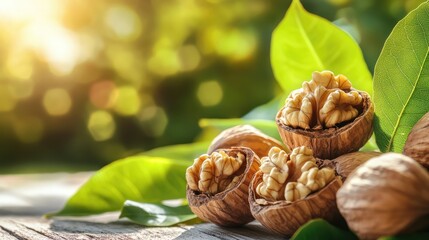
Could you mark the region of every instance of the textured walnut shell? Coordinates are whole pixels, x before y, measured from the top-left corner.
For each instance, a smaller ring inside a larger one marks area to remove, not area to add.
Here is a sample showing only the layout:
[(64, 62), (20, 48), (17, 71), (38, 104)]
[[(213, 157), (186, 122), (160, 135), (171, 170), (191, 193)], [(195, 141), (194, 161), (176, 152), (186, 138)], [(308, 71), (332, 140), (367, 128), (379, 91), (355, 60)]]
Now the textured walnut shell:
[(429, 113), (426, 113), (414, 126), (409, 134), (404, 146), (403, 154), (404, 154), (412, 158), (429, 170), (429, 134), (428, 136), (429, 130)]
[(298, 128), (293, 128), (284, 124), (280, 119), (282, 114), (283, 108), (277, 113), (276, 121), (280, 135), (284, 143), (291, 148), (294, 148), (300, 146), (306, 146), (312, 148), (314, 152), (314, 156), (321, 159), (332, 159), (337, 157), (346, 153), (358, 151), (368, 140), (372, 136), (373, 126), (374, 107), (368, 94), (362, 91), (358, 91), (363, 99), (363, 105), (362, 109), (359, 109), (360, 114), (353, 121), (346, 124), (331, 128), (318, 130), (310, 129), (305, 130)]
[(218, 149), (225, 149), (233, 147), (247, 147), (251, 149), (260, 157), (267, 156), (270, 149), (275, 146), (280, 148), (285, 149), (281, 142), (263, 133), (257, 129), (249, 125), (240, 125), (225, 130), (221, 132), (218, 136), (214, 138), (208, 149), (208, 154), (210, 154), (214, 151)]
[(221, 226), (237, 226), (246, 224), (254, 219), (250, 211), (248, 200), (248, 190), (250, 182), (254, 174), (258, 171), (260, 164), (260, 159), (250, 148), (238, 147), (237, 148), (225, 149), (224, 150), (229, 156), (233, 156), (240, 152), (246, 156), (246, 161), (242, 167), (244, 168), (240, 176), (238, 181), (233, 187), (214, 195), (207, 195), (207, 194), (192, 190), (187, 185), (187, 197), (191, 210), (202, 220), (214, 223)]
[(412, 159), (404, 155), (396, 153), (387, 153), (371, 159), (362, 165), (348, 177), (343, 186), (337, 193), (337, 202), (339, 210), (347, 222), (349, 227), (362, 239), (375, 239), (383, 236), (387, 236), (414, 231), (429, 226), (428, 218), (429, 214), (429, 174), (422, 166)]
[(341, 176), (343, 181), (358, 167), (370, 159), (379, 156), (383, 153), (379, 152), (353, 152), (351, 153), (345, 154), (338, 157), (328, 162), (333, 162), (336, 173), (340, 176)]
[(322, 189), (307, 196), (306, 198), (292, 202), (280, 201), (271, 202), (260, 198), (261, 203), (256, 202), (257, 197), (256, 188), (262, 180), (262, 172), (259, 171), (254, 177), (251, 183), (249, 191), (249, 201), (252, 213), (253, 216), (264, 226), (274, 232), (284, 236), (290, 236), (294, 234), (296, 230), (311, 219), (320, 218), (333, 222), (337, 220), (340, 216), (336, 204), (336, 193), (342, 184), (341, 178), (338, 176)]

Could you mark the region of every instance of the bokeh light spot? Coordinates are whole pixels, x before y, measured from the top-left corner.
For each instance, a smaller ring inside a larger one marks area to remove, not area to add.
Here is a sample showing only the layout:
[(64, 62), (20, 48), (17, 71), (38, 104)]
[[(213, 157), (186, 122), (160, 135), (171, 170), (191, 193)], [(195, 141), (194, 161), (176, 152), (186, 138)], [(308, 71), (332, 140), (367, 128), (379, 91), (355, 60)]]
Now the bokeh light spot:
[(72, 105), (72, 100), (69, 94), (65, 89), (59, 88), (49, 89), (44, 95), (43, 100), (43, 105), (48, 114), (52, 115), (53, 116), (59, 116), (67, 114), (70, 110)]
[(141, 104), (140, 97), (136, 89), (130, 86), (123, 86), (116, 89), (113, 94), (113, 107), (116, 112), (122, 115), (129, 116), (137, 114), (140, 108)]
[(112, 116), (109, 112), (102, 110), (98, 110), (92, 113), (91, 114), (88, 123), (87, 127), (91, 135), (95, 141), (104, 141), (110, 139), (113, 135), (116, 129), (116, 126), (114, 120)]
[(106, 81), (102, 81), (94, 83), (91, 87), (89, 96), (90, 98), (91, 103), (98, 108), (104, 109), (108, 108), (112, 106), (111, 96), (113, 92), (114, 92), (116, 87), (114, 83), (112, 81), (104, 80)]
[(256, 49), (257, 45), (257, 38), (254, 32), (250, 31), (245, 31), (237, 29), (233, 29), (228, 31), (223, 34), (222, 39), (217, 45), (216, 49), (219, 55), (222, 55), (230, 58), (231, 60), (238, 61), (244, 60), (250, 57)]
[(220, 103), (223, 97), (223, 91), (222, 86), (218, 83), (220, 82), (213, 80), (209, 80), (211, 81), (202, 82), (199, 86), (197, 90), (197, 97), (201, 104), (203, 106), (207, 107), (214, 106)]
[(149, 106), (142, 109), (138, 116), (139, 121), (140, 119), (141, 126), (144, 132), (149, 136), (156, 137), (161, 137), (164, 132), (168, 124), (168, 118), (166, 113), (164, 109), (158, 106)]
[(138, 57), (134, 49), (115, 45), (110, 45), (106, 50), (107, 56), (113, 67), (123, 79), (133, 83), (137, 86), (141, 83), (143, 74), (142, 68), (138, 65), (140, 62)]
[(191, 71), (197, 68), (199, 64), (201, 59), (200, 54), (197, 48), (193, 45), (185, 45), (180, 48), (178, 54), (181, 60), (181, 65), (182, 71)]
[(44, 132), (44, 126), (42, 121), (40, 118), (32, 116), (26, 116), (14, 120), (13, 123), (13, 129), (17, 138), (22, 142), (25, 143), (35, 143), (39, 141), (43, 136)]
[(109, 8), (105, 15), (105, 23), (107, 26), (118, 39), (128, 41), (132, 41), (138, 38), (142, 31), (142, 22), (139, 16), (130, 8), (126, 6), (122, 5), (117, 5)]
[(177, 51), (172, 49), (167, 48), (163, 48), (161, 49), (157, 49), (148, 61), (148, 67), (150, 71), (161, 76), (167, 76), (176, 74), (181, 68), (181, 64)]

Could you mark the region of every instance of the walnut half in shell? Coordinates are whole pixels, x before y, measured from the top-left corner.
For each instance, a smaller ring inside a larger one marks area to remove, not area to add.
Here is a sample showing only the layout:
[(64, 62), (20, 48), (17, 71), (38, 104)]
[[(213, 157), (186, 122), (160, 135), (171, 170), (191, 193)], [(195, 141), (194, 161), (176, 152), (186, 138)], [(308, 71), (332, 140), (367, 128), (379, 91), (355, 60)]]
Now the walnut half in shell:
[(342, 184), (341, 177), (335, 175), (334, 169), (326, 167), (322, 168), (318, 166), (314, 157), (311, 149), (307, 147), (297, 147), (289, 154), (277, 148), (273, 147), (270, 151), (268, 156), (261, 159), (262, 162), (259, 170), (255, 175), (250, 185), (249, 192), (249, 202), (253, 216), (264, 226), (272, 231), (286, 236), (290, 236), (302, 225), (308, 221), (315, 218), (323, 218), (329, 221), (337, 220), (339, 213), (336, 206), (336, 193)]
[(260, 163), (259, 157), (249, 148), (241, 147), (236, 147), (229, 149), (219, 149), (210, 154), (204, 154), (195, 160), (193, 165), (188, 168), (186, 173), (187, 185), (187, 197), (191, 210), (200, 218), (205, 221), (211, 222), (223, 226), (235, 226), (242, 225), (254, 220), (249, 208), (248, 197), (248, 190), (250, 182), (254, 174), (259, 169)]
[(327, 71), (314, 72), (311, 81), (303, 83), (302, 88), (294, 91), (290, 94), (286, 100), (285, 105), (278, 113), (276, 117), (276, 121), (280, 135), (284, 143), (292, 148), (300, 146), (307, 146), (312, 148), (316, 157), (323, 159), (332, 159), (346, 153), (357, 151), (365, 144), (372, 134), (372, 121), (374, 113), (374, 108), (369, 95), (365, 92), (353, 89), (349, 80), (343, 75), (334, 76), (333, 72)]

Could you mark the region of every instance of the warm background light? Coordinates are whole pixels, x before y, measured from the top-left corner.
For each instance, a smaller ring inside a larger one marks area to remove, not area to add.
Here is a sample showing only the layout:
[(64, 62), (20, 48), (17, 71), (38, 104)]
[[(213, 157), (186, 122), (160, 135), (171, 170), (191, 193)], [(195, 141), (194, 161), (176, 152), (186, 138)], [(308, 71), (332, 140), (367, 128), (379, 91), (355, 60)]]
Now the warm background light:
[[(149, 1), (55, 0), (0, 0), (0, 157), (1, 171), (45, 171), (46, 166), (63, 166), (73, 170), (97, 168), (117, 159), (159, 146), (191, 142), (205, 137), (198, 125), (199, 119), (241, 117), (253, 108), (270, 100), (280, 92), (274, 80), (270, 64), (270, 42), (273, 29), (284, 15), (290, 1), (262, 0), (163, 0)], [(359, 41), (371, 70), (384, 41), (394, 24), (411, 9), (415, 8), (423, 0), (397, 1), (345, 0), (329, 0), (321, 1), (301, 0), (305, 8), (336, 23), (351, 33)]]

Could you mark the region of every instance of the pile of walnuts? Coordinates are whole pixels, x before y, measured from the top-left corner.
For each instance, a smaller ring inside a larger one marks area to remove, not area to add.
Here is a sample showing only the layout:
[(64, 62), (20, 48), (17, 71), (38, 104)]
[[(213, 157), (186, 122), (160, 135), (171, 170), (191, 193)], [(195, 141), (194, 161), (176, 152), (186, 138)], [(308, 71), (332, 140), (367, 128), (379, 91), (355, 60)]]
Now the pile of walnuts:
[[(368, 94), (352, 88), (350, 81), (343, 75), (335, 76), (331, 71), (313, 72), (312, 80), (303, 83), (302, 88), (291, 92), (282, 108), (277, 112), (276, 121), (283, 144), (248, 125), (237, 126), (223, 131), (214, 139), (207, 152), (196, 159), (186, 172), (187, 186), (187, 197), (192, 210), (200, 219), (224, 226), (237, 226), (245, 224), (255, 219), (272, 231), (285, 236), (291, 236), (301, 226), (311, 219), (322, 218), (334, 224), (344, 218), (352, 230), (361, 238), (369, 239), (411, 231), (415, 223), (429, 215), (429, 174), (415, 159), (425, 166), (429, 167), (429, 153), (425, 129), (429, 127), (429, 114), (425, 115), (410, 134), (403, 152), (410, 157), (399, 154), (383, 154), (376, 152), (357, 152), (371, 137), (374, 112), (374, 107)], [(413, 195), (409, 193), (414, 186), (419, 186)]]

